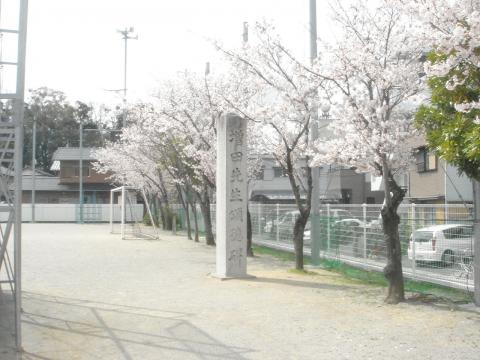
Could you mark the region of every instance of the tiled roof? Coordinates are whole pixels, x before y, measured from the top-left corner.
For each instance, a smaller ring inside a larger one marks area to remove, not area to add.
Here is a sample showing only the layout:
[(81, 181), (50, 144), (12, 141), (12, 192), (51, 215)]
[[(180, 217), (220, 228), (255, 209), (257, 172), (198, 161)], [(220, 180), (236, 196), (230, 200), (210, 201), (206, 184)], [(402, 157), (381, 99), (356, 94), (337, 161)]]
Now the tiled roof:
[[(60, 160), (58, 161), (67, 160), (80, 160), (80, 148), (76, 147), (59, 147), (54, 153), (51, 160)], [(93, 154), (98, 148), (82, 148), (82, 160), (96, 160)]]
[[(51, 176), (49, 177), (55, 176), (39, 169), (35, 169), (35, 175), (38, 176)], [(32, 176), (32, 171), (31, 167), (25, 167), (22, 173), (22, 176)]]
[[(66, 191), (72, 189), (68, 186), (59, 184), (59, 177), (51, 176), (36, 176), (35, 181), (35, 190), (40, 191)], [(32, 176), (23, 176), (22, 179), (22, 191), (28, 191), (32, 190)]]

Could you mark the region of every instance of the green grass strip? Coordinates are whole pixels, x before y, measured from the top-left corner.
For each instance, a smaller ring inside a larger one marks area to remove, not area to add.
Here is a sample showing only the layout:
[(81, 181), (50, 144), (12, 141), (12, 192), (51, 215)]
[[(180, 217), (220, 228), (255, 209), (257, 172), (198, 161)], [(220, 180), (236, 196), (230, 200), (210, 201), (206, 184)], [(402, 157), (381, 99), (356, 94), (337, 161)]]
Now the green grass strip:
[[(349, 280), (353, 280), (365, 284), (384, 287), (388, 286), (388, 282), (381, 272), (360, 269), (344, 263), (338, 260), (322, 259), (320, 261), (319, 268), (340, 274)], [(426, 295), (432, 295), (439, 299), (444, 299), (450, 302), (459, 303), (468, 303), (472, 301), (472, 295), (468, 292), (435, 284), (405, 279), (404, 285), (407, 292)], [(272, 256), (283, 261), (290, 262), (295, 262), (295, 255), (290, 252), (269, 248), (262, 246), (254, 245), (253, 250), (255, 255), (265, 255)], [(301, 271), (293, 269), (289, 272), (308, 275), (312, 275), (310, 271)], [(310, 257), (305, 255), (304, 261), (305, 265), (311, 264)]]

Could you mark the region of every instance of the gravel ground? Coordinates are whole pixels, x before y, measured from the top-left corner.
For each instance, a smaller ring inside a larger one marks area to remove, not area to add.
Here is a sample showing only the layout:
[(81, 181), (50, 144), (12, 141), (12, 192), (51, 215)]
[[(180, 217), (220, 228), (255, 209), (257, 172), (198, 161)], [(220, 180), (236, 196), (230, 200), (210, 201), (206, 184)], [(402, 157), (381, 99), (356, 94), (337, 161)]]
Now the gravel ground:
[(291, 265), (267, 256), (250, 259), (248, 264), (249, 272), (256, 279), (220, 281), (207, 275), (214, 270), (215, 250), (202, 244), (196, 244), (182, 236), (173, 237), (164, 232), (158, 241), (136, 240), (121, 241), (118, 236), (109, 234), (107, 225), (47, 224), (26, 224), (24, 228), (23, 257), (24, 314), (23, 318), (25, 359), (62, 360), (85, 359), (141, 359), (379, 359), (447, 359), (478, 360), (480, 356), (480, 314), (473, 308), (451, 308), (447, 305), (410, 302), (390, 307), (382, 303), (385, 290), (348, 281), (336, 274), (319, 270), (317, 275), (300, 275), (287, 271)]

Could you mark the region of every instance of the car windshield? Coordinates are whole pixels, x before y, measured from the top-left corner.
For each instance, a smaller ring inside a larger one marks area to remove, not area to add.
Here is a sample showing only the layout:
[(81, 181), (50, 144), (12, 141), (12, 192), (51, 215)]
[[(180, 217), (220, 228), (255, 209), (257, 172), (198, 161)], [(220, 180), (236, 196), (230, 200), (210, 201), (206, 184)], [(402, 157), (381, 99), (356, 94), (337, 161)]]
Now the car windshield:
[(433, 236), (433, 232), (431, 231), (415, 231), (414, 234), (415, 238), (415, 242), (428, 242), (432, 240)]
[(444, 235), (446, 239), (452, 239), (461, 238), (472, 237), (473, 235), (473, 226), (457, 226), (459, 227), (455, 227), (443, 230)]
[[(354, 218), (354, 217), (349, 211), (341, 209), (335, 209), (331, 210), (332, 215), (341, 219), (345, 219)], [(332, 212), (333, 211), (333, 213)]]

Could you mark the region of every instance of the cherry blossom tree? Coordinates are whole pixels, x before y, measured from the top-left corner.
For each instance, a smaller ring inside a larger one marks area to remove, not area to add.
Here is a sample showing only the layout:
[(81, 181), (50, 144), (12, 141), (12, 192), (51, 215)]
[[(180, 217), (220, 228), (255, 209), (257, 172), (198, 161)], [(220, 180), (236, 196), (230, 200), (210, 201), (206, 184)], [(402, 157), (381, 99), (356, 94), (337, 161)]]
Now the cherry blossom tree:
[[(425, 69), (428, 77), (444, 78), (446, 89), (451, 90), (463, 86), (472, 76), (478, 80), (478, 74), (480, 66), (480, 5), (479, 1), (465, 0), (404, 0), (410, 12), (417, 16), (425, 25), (420, 41), (425, 41), (435, 53), (443, 56), (434, 57), (425, 63)], [(454, 106), (458, 112), (467, 113), (480, 109), (480, 101), (478, 97), (470, 99), (462, 98), (456, 99)], [(476, 123), (480, 123), (480, 119), (477, 111), (475, 119)]]
[[(176, 188), (179, 200), (186, 212), (188, 234), (190, 234), (190, 212), (188, 208), (195, 209), (198, 200), (205, 224), (207, 244), (214, 245), (214, 241), (210, 211), (210, 198), (215, 188), (216, 154), (216, 121), (222, 114), (231, 110), (231, 106), (219, 95), (236, 89), (232, 80), (223, 75), (203, 77), (185, 71), (172, 80), (161, 84), (155, 104), (138, 106), (136, 111), (130, 111), (128, 128), (124, 129), (119, 143), (113, 143), (98, 153), (100, 160), (99, 168), (112, 174), (112, 178), (121, 183), (139, 187), (144, 187), (154, 182), (156, 174), (166, 174)], [(195, 230), (195, 238), (198, 242), (198, 226), (196, 212), (194, 209)], [(249, 160), (249, 173), (254, 173), (257, 162)], [(261, 132), (249, 130), (253, 138), (261, 138)], [(259, 151), (255, 141), (249, 141), (249, 148)]]
[(157, 93), (158, 102), (156, 106), (161, 116), (159, 125), (164, 133), (168, 132), (175, 137), (184, 141), (184, 158), (190, 159), (194, 178), (192, 182), (196, 196), (197, 196), (205, 223), (206, 241), (210, 246), (215, 244), (212, 228), (210, 208), (211, 195), (215, 187), (216, 151), (216, 121), (222, 113), (222, 108), (215, 100), (217, 79), (205, 76), (201, 77), (192, 73), (185, 72), (172, 81), (164, 83)]
[(355, 167), (357, 171), (370, 172), (383, 177), (385, 199), (381, 212), (384, 236), (387, 252), (387, 263), (383, 271), (389, 283), (387, 303), (396, 303), (404, 300), (404, 290), (401, 259), (401, 247), (398, 229), (399, 221), (397, 210), (404, 197), (405, 192), (396, 181), (395, 175), (407, 167), (411, 154), (409, 140), (414, 132), (412, 117), (414, 109), (412, 102), (417, 94), (422, 90), (422, 83), (418, 80), (422, 67), (420, 59), (424, 51), (422, 44), (411, 41), (411, 32), (412, 24), (409, 18), (403, 15), (395, 3), (387, 0), (381, 1), (376, 5), (368, 4), (366, 0), (359, 0), (347, 5), (338, 0), (333, 7), (335, 19), (340, 28), (340, 37), (319, 62), (314, 70), (320, 79), (328, 81), (330, 95), (335, 108), (333, 121), (331, 125), (334, 135), (332, 139), (318, 142), (315, 147), (317, 164), (332, 163)]
[[(303, 235), (310, 214), (313, 183), (307, 149), (309, 142), (309, 130), (321, 80), (313, 74), (308, 65), (301, 63), (283, 43), (275, 31), (273, 25), (264, 22), (255, 24), (250, 42), (238, 49), (227, 49), (222, 44), (216, 43), (217, 48), (229, 62), (235, 75), (240, 78), (237, 91), (223, 92), (223, 99), (234, 111), (251, 121), (260, 123), (263, 127), (264, 146), (274, 157), (287, 174), (299, 214), (294, 226), (293, 237), (296, 258), (295, 265), (297, 269), (303, 269)], [(307, 158), (306, 172), (297, 167), (301, 158)]]
[(108, 143), (106, 147), (97, 150), (96, 155), (98, 162), (94, 165), (98, 171), (109, 175), (109, 179), (114, 183), (132, 187), (145, 191), (148, 198), (155, 200), (154, 205), (159, 207), (163, 227), (168, 229), (171, 223), (169, 215), (171, 213), (169, 199), (174, 191), (174, 183), (172, 178), (162, 167), (158, 159), (161, 148), (154, 148), (143, 130), (143, 125), (156, 117), (151, 105), (140, 104), (131, 109), (131, 117), (133, 124), (123, 130), (119, 140), (115, 142)]

